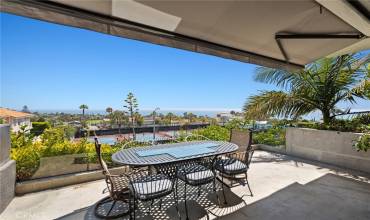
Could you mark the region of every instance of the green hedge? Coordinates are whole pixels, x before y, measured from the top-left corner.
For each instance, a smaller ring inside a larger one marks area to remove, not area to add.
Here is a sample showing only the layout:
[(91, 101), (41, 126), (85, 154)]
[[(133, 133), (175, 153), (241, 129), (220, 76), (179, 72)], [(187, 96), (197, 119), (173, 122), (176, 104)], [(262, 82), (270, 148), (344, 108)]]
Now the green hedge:
[(370, 134), (363, 134), (357, 141), (354, 145), (354, 147), (358, 150), (356, 151), (361, 151), (368, 152), (366, 151), (370, 149)]
[(50, 123), (48, 122), (32, 122), (32, 129), (30, 131), (32, 135), (37, 136), (41, 135), (44, 131), (45, 129), (50, 128)]
[(192, 132), (192, 133), (196, 135), (200, 135), (208, 138), (209, 139), (219, 141), (228, 141), (230, 136), (230, 131), (226, 128), (216, 125), (212, 125), (205, 128), (199, 129), (198, 129)]
[(297, 128), (298, 127), (309, 128), (323, 130), (332, 130), (346, 132), (356, 132), (361, 133), (366, 132), (370, 130), (370, 114), (365, 114), (352, 118), (354, 119), (335, 119), (331, 121), (329, 125), (325, 125), (321, 123), (317, 122), (312, 122), (308, 121), (308, 122), (301, 121), (296, 123)]
[(265, 131), (255, 132), (253, 134), (253, 143), (256, 144), (263, 144), (275, 146), (281, 145), (285, 145), (285, 128), (273, 127), (275, 128), (271, 128)]

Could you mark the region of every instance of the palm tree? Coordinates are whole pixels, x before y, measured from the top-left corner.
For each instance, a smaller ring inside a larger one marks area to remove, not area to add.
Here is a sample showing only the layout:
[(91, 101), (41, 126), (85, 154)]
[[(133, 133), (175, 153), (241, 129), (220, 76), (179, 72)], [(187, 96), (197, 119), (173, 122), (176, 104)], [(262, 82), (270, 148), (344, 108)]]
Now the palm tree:
[(339, 102), (345, 102), (356, 103), (355, 97), (364, 99), (369, 98), (365, 94), (369, 92), (368, 87), (359, 87), (367, 73), (365, 66), (369, 64), (370, 54), (361, 59), (357, 56), (353, 55), (345, 55), (334, 58), (324, 58), (306, 66), (306, 68), (300, 71), (294, 72), (263, 67), (257, 68), (255, 76), (255, 81), (274, 84), (283, 90), (277, 91), (262, 91), (257, 95), (250, 96), (247, 100), (244, 106), (244, 110), (247, 117), (252, 118), (284, 117), (295, 118), (312, 112), (317, 110), (321, 111), (324, 124), (328, 124), (336, 115), (339, 110), (336, 107)]
[(132, 92), (129, 92), (126, 99), (123, 101), (127, 104), (123, 107), (126, 108), (131, 120), (131, 124), (133, 135), (133, 139), (136, 140), (135, 127), (134, 129), (135, 121), (135, 116), (138, 112), (138, 104), (137, 100)]
[(190, 112), (190, 113), (187, 114), (187, 118), (188, 118), (190, 123), (195, 121), (195, 120), (197, 117), (198, 116), (194, 114)]
[(79, 109), (82, 109), (82, 114), (84, 117), (85, 113), (85, 110), (89, 109), (87, 108), (89, 107), (85, 104), (83, 104), (79, 106)]
[(113, 112), (109, 115), (111, 115), (111, 119), (112, 123), (114, 123), (118, 125), (118, 132), (120, 135), (121, 131), (121, 128), (122, 124), (126, 123), (128, 120), (128, 119), (124, 112), (123, 111), (119, 111), (117, 110)]
[(168, 114), (167, 112), (166, 118), (168, 118), (170, 126), (172, 123), (172, 119), (173, 119), (175, 115), (171, 112), (169, 112)]
[(370, 99), (370, 64), (368, 64), (367, 67), (367, 73), (363, 80), (355, 87), (355, 91), (359, 92), (363, 92), (365, 96), (369, 99)]
[(107, 107), (106, 109), (107, 117), (111, 120), (112, 120), (112, 116), (111, 118), (113, 110), (111, 107)]

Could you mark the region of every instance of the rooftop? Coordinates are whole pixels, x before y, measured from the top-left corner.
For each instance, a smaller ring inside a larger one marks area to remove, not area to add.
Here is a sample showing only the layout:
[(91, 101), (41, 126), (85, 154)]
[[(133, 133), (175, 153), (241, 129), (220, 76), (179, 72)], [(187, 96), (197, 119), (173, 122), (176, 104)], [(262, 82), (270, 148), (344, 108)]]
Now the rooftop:
[(31, 117), (32, 115), (32, 114), (21, 112), (5, 108), (0, 108), (0, 117), (5, 117), (20, 118)]
[[(228, 204), (218, 208), (215, 197), (212, 193), (202, 193), (200, 197), (196, 197), (196, 193), (190, 198), (191, 212), (190, 219), (207, 219), (207, 212), (210, 220), (220, 216), (220, 219), (276, 219), (323, 219), (370, 219), (370, 175), (327, 165), (280, 154), (271, 153), (264, 151), (257, 151), (255, 155), (248, 173), (251, 186), (254, 196), (250, 197), (246, 186), (238, 186), (226, 191)], [(16, 197), (0, 216), (1, 220), (12, 219), (95, 219), (93, 208), (94, 203), (107, 195), (102, 193), (106, 186), (104, 180), (28, 194)], [(177, 219), (174, 202), (165, 200), (163, 209), (159, 210), (157, 205), (151, 213), (153, 219)], [(150, 219), (146, 213), (141, 213), (138, 219)], [(180, 212), (184, 217), (183, 203), (180, 203)]]

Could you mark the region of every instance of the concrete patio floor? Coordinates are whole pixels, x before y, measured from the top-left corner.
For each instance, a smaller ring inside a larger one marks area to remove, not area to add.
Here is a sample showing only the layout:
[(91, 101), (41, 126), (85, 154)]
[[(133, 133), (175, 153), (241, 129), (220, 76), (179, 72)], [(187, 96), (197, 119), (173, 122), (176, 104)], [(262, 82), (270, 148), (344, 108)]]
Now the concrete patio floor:
[[(195, 188), (189, 200), (190, 219), (213, 219), (217, 218), (226, 220), (251, 219), (272, 219), (276, 220), (283, 219), (363, 219), (370, 220), (370, 179), (369, 174), (346, 170), (323, 164), (283, 155), (262, 151), (256, 151), (249, 173), (249, 180), (254, 196), (250, 196), (247, 186), (237, 186), (225, 191), (228, 204), (219, 207), (214, 192), (204, 193), (197, 197)], [(41, 220), (46, 219), (96, 219), (93, 213), (93, 204), (107, 195), (102, 193), (106, 186), (104, 180), (82, 184), (18, 196), (14, 199), (0, 216), (0, 220), (35, 219)], [(145, 212), (138, 212), (138, 219), (178, 219), (174, 201), (169, 198), (163, 202), (162, 211), (156, 204), (149, 215)], [(181, 201), (179, 205), (181, 217), (185, 220), (184, 205)], [(223, 199), (221, 191), (217, 194)]]

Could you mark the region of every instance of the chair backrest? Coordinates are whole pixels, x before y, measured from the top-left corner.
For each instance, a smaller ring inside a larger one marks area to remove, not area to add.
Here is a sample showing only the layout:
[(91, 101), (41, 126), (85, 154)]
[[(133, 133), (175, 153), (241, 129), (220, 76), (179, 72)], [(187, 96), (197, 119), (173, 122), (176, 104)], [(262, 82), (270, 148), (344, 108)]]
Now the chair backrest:
[(95, 139), (95, 148), (98, 160), (103, 170), (103, 174), (110, 174), (109, 169), (108, 171), (108, 167), (102, 156), (101, 151), (101, 144), (99, 142), (97, 137), (93, 138)]
[(252, 141), (252, 132), (251, 130), (247, 130), (231, 129), (230, 136), (230, 142), (238, 145), (239, 147), (238, 151), (248, 151), (251, 149)]

